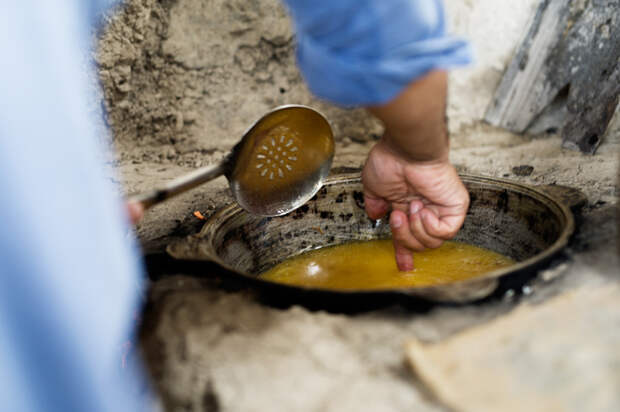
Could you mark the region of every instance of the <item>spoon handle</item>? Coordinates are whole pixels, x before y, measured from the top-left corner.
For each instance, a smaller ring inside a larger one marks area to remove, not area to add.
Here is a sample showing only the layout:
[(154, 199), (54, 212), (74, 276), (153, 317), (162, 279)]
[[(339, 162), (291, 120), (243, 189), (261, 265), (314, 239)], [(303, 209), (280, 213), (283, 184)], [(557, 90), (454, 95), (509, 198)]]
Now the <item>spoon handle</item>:
[(165, 185), (161, 188), (138, 194), (130, 196), (128, 200), (131, 203), (141, 203), (145, 209), (147, 209), (163, 201), (216, 178), (224, 174), (226, 170), (226, 161), (213, 165), (203, 167), (186, 175), (178, 177)]

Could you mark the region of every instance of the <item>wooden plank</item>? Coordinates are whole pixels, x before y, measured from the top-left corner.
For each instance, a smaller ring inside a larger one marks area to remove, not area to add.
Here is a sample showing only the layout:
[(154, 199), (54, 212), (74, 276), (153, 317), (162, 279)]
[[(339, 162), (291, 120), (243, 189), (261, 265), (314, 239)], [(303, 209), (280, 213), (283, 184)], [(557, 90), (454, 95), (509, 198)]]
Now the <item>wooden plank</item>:
[(553, 99), (565, 84), (566, 80), (550, 77), (546, 66), (549, 53), (560, 40), (568, 22), (568, 11), (571, 0), (544, 0), (539, 7), (527, 35), (509, 65), (496, 92), (495, 96), (485, 116), (485, 120), (490, 123), (518, 133), (524, 132), (531, 123)]
[(525, 38), (508, 67), (485, 116), (487, 122), (518, 133), (526, 132), (534, 123), (545, 124), (540, 117), (553, 116), (558, 128), (562, 128), (564, 146), (593, 154), (599, 144), (616, 107), (620, 90), (619, 72), (620, 56), (620, 0), (542, 0)]
[(572, 75), (567, 105), (568, 113), (567, 120), (562, 130), (563, 146), (567, 148), (578, 149), (583, 152), (593, 154), (597, 149), (617, 107), (620, 94), (620, 1), (597, 2), (593, 1), (592, 7), (574, 25), (567, 43), (571, 47), (570, 52), (580, 58), (579, 65), (572, 66), (571, 70), (576, 70)]

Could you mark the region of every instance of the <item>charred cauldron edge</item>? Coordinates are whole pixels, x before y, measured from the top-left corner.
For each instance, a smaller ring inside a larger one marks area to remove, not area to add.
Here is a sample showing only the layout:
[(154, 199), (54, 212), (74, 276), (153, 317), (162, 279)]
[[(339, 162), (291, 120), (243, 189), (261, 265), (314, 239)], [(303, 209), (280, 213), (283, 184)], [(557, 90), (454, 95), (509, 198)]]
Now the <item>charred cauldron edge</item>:
[[(548, 247), (509, 267), (489, 272), (478, 278), (436, 286), (374, 290), (330, 290), (288, 285), (261, 280), (251, 273), (242, 273), (219, 256), (218, 245), (213, 244), (217, 232), (225, 222), (229, 222), (240, 213), (245, 213), (236, 205), (230, 205), (216, 212), (205, 224), (200, 233), (190, 236), (182, 241), (169, 245), (167, 251), (174, 259), (195, 261), (212, 261), (223, 269), (223, 273), (254, 287), (284, 295), (293, 300), (304, 300), (345, 299), (353, 297), (364, 299), (408, 300), (459, 304), (476, 301), (503, 294), (506, 290), (520, 287), (537, 274), (537, 270), (546, 265), (564, 249), (574, 231), (575, 225), (571, 208), (576, 211), (586, 203), (585, 196), (578, 190), (561, 186), (548, 186), (532, 187), (507, 180), (468, 175), (461, 175), (472, 196), (472, 206), (481, 201), (476, 191), (500, 191), (494, 206), (497, 213), (509, 213), (511, 197), (517, 197), (546, 207), (542, 214), (560, 225), (558, 236)], [(328, 188), (337, 185), (351, 186), (360, 183), (360, 177), (357, 173), (333, 176), (327, 179), (318, 194), (305, 205), (283, 218), (296, 220), (301, 219), (308, 213), (317, 213), (324, 219), (348, 221), (354, 216), (344, 211), (336, 216), (333, 212), (317, 210), (316, 202), (327, 195)], [(363, 211), (363, 198), (354, 190), (350, 199)], [(347, 200), (348, 195), (343, 192), (334, 196), (334, 203), (341, 204)], [(301, 241), (299, 253), (316, 248), (309, 242)], [(320, 247), (341, 243), (331, 234), (326, 237), (327, 243)], [(372, 222), (375, 229), (386, 225), (385, 221), (371, 221), (366, 217), (366, 225)], [(259, 222), (258, 226), (267, 226), (273, 218), (265, 218)], [(282, 239), (290, 239), (294, 236), (291, 232), (283, 234)], [(262, 243), (262, 247), (276, 246), (277, 241), (272, 240), (272, 244)], [(241, 228), (236, 235), (243, 239), (246, 235)], [(373, 238), (386, 236), (378, 231)], [(540, 236), (553, 236), (553, 229), (549, 232)]]

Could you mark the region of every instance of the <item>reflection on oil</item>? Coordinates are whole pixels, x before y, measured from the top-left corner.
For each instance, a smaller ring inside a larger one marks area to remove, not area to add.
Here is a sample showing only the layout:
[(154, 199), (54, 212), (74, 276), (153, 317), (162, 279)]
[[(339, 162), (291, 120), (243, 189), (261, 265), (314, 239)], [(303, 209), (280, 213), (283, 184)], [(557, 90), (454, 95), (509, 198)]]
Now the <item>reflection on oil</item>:
[(415, 269), (409, 272), (399, 272), (394, 261), (394, 250), (391, 240), (376, 240), (365, 242), (358, 242), (315, 250), (286, 261), (278, 265), (261, 275), (262, 279), (301, 286), (331, 289), (380, 289), (437, 285), (472, 278), (487, 272), (514, 264), (513, 260), (495, 252), (468, 244), (456, 242), (447, 242), (437, 249), (414, 253)]
[(246, 137), (246, 144), (242, 147), (233, 172), (234, 178), (246, 192), (255, 192), (261, 194), (277, 193), (311, 177), (333, 153), (334, 146), (332, 133), (328, 123), (319, 114), (306, 110), (291, 108), (272, 115), (268, 120), (264, 121), (254, 128)]

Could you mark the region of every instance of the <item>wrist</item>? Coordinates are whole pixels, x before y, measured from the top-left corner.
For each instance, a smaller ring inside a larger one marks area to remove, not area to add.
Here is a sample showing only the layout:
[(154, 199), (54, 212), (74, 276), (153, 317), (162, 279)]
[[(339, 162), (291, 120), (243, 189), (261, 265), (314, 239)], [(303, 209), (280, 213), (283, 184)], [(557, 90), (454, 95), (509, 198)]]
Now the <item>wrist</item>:
[(369, 107), (369, 111), (383, 122), (385, 129), (384, 140), (386, 145), (391, 148), (393, 153), (410, 162), (447, 162), (449, 147), (449, 143), (446, 120), (446, 108), (447, 76), (445, 72), (439, 71), (434, 71), (411, 83), (399, 96), (382, 106)]
[(405, 136), (395, 137), (393, 134), (386, 131), (380, 142), (390, 153), (408, 163), (427, 164), (442, 164), (449, 163), (449, 146), (447, 136), (434, 137), (430, 140), (435, 144), (426, 144), (413, 139), (409, 139)]

